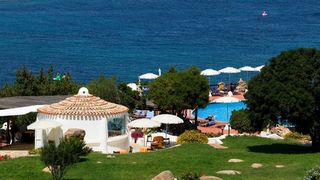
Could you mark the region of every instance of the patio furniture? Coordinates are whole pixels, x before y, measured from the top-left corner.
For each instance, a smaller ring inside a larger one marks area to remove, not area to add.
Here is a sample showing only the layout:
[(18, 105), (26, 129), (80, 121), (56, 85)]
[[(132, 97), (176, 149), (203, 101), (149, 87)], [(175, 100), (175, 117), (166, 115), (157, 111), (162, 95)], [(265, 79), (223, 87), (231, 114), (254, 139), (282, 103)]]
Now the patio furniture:
[(170, 138), (164, 138), (164, 141), (166, 145), (170, 145)]
[(160, 136), (155, 136), (153, 139), (153, 140), (151, 144), (151, 148), (164, 148), (165, 146), (164, 137)]
[(145, 147), (140, 147), (140, 152), (151, 152), (152, 150), (152, 148), (144, 146)]

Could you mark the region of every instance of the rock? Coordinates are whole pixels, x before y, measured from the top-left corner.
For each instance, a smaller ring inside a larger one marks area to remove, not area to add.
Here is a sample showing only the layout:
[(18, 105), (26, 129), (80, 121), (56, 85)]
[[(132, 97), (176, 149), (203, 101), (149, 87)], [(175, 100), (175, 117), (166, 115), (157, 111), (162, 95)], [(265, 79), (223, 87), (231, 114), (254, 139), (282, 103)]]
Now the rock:
[(243, 162), (243, 160), (239, 159), (231, 159), (227, 161), (229, 162), (236, 163)]
[(284, 168), (286, 166), (282, 165), (277, 165), (274, 167), (279, 168)]
[(214, 176), (202, 176), (201, 175), (200, 180), (222, 180), (224, 179)]
[(107, 155), (107, 158), (115, 158), (115, 156), (111, 155)]
[(276, 134), (270, 134), (267, 138), (278, 140), (279, 139), (285, 139), (280, 136)]
[(82, 140), (84, 140), (85, 134), (86, 134), (84, 130), (75, 128), (70, 128), (72, 129), (68, 129), (65, 133), (64, 136), (66, 137), (64, 138), (69, 138), (73, 136), (78, 137)]
[(101, 164), (102, 162), (101, 161), (97, 161), (97, 164)]
[(51, 173), (50, 169), (47, 167), (45, 167), (42, 171), (47, 173)]
[(277, 127), (274, 127), (271, 129), (271, 133), (277, 134), (278, 135), (282, 137), (283, 137), (287, 134), (291, 132), (290, 129), (287, 128), (283, 126), (275, 126)]
[(259, 163), (254, 163), (250, 166), (253, 168), (259, 168), (263, 167), (263, 165)]
[(175, 179), (172, 173), (170, 172), (172, 171), (167, 171), (169, 170), (165, 171), (164, 171), (159, 174), (156, 176), (151, 179), (153, 180), (173, 180)]
[(232, 175), (241, 174), (241, 172), (240, 171), (232, 170), (224, 170), (216, 172), (217, 174), (221, 174)]

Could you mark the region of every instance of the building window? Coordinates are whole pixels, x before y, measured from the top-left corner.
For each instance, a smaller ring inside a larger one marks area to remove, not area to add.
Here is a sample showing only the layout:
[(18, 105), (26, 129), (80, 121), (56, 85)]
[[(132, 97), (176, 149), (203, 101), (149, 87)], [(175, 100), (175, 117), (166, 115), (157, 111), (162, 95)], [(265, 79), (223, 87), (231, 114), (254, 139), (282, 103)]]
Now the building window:
[(111, 137), (125, 134), (125, 117), (123, 116), (124, 117), (115, 118), (108, 120), (108, 137)]

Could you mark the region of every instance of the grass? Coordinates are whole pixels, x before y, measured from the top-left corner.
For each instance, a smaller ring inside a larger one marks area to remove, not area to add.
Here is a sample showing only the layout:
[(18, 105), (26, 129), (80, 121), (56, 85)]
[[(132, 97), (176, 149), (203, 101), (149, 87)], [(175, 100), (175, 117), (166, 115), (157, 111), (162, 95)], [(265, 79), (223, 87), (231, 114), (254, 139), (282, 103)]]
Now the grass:
[[(220, 177), (224, 179), (257, 179), (261, 180), (266, 179), (302, 179), (306, 171), (318, 165), (319, 165), (320, 153), (311, 153), (309, 147), (294, 144), (281, 140), (273, 140), (254, 137), (230, 137), (224, 140), (224, 145), (230, 148), (223, 150), (217, 150), (210, 146), (203, 144), (193, 144), (180, 146), (175, 148), (148, 153), (139, 153), (124, 155), (115, 155), (117, 158), (109, 158), (105, 155), (96, 153), (92, 153), (81, 162), (74, 165), (69, 169), (65, 177), (67, 179), (150, 179), (154, 176), (163, 171), (168, 170), (172, 171), (174, 175), (179, 176), (188, 171), (197, 172), (201, 172), (207, 175), (212, 175)], [(44, 167), (38, 157), (30, 157), (26, 158), (21, 158), (0, 162), (0, 170), (1, 178), (8, 179), (25, 179), (29, 178), (36, 179), (50, 179), (50, 175), (41, 171)], [(214, 172), (228, 169), (242, 171), (241, 175), (218, 175)], [(227, 161), (232, 158), (237, 158), (245, 160), (241, 163), (228, 163)], [(260, 169), (254, 169), (250, 167), (252, 163), (262, 163), (264, 166)], [(285, 168), (274, 168), (278, 164), (285, 165)]]

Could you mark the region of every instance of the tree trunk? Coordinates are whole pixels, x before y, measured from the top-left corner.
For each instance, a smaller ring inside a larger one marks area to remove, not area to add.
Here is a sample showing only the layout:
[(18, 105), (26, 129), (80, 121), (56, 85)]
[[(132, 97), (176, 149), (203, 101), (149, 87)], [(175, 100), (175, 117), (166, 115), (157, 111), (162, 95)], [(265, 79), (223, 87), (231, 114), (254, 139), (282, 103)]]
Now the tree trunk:
[(316, 125), (313, 127), (313, 131), (311, 135), (312, 137), (311, 136), (312, 140), (312, 148), (313, 152), (320, 152), (320, 125)]
[(194, 122), (195, 126), (194, 129), (197, 129), (198, 123), (197, 118), (198, 120), (198, 107), (196, 107), (195, 110), (195, 124)]

